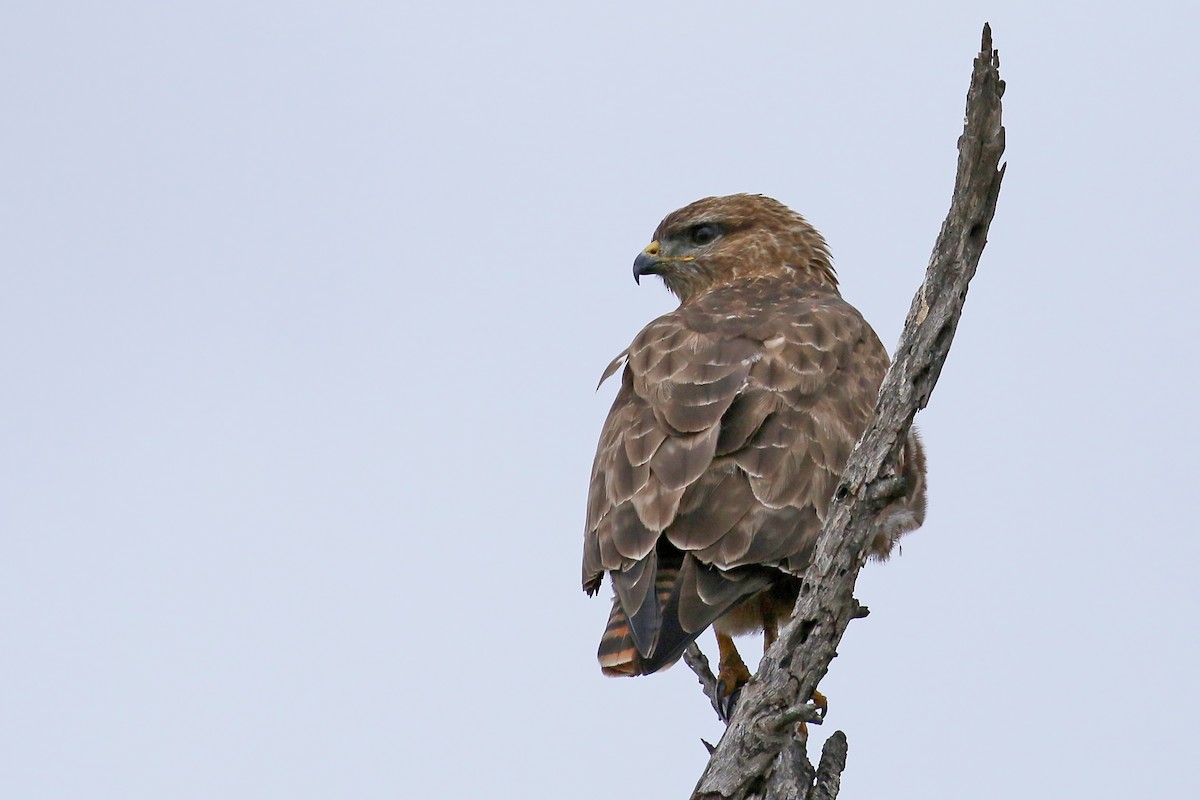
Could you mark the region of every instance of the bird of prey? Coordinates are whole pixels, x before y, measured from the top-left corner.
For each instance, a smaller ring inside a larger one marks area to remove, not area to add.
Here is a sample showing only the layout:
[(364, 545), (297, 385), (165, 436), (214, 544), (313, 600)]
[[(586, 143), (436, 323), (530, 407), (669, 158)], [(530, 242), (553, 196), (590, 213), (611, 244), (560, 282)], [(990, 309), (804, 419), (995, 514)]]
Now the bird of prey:
[[(719, 641), (721, 690), (730, 695), (751, 678), (730, 637), (761, 630), (768, 648), (794, 607), (806, 568), (849, 453), (872, 417), (889, 358), (881, 342), (856, 309), (841, 298), (825, 240), (804, 218), (772, 198), (740, 194), (702, 199), (667, 215), (633, 265), (634, 279), (657, 274), (680, 302), (677, 309), (649, 323), (608, 367), (601, 383), (624, 365), (619, 390), (601, 432), (591, 476), (584, 541), (582, 584), (587, 594), (596, 594), (607, 572), (616, 597), (597, 655), (604, 674), (642, 676), (670, 666), (709, 624)], [(907, 493), (888, 508), (870, 544), (870, 555), (885, 559), (901, 536), (922, 524), (925, 511), (925, 459), (915, 432), (906, 441), (902, 470)]]

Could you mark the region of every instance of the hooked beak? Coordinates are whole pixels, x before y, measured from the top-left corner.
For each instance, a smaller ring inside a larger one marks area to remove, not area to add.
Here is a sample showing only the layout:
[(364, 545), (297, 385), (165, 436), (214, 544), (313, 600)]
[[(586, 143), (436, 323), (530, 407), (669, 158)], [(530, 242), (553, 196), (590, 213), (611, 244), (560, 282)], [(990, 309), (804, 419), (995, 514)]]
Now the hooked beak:
[(655, 240), (637, 256), (633, 265), (633, 275), (636, 283), (640, 284), (640, 277), (644, 275), (662, 275), (666, 272), (663, 261), (659, 256), (659, 243)]

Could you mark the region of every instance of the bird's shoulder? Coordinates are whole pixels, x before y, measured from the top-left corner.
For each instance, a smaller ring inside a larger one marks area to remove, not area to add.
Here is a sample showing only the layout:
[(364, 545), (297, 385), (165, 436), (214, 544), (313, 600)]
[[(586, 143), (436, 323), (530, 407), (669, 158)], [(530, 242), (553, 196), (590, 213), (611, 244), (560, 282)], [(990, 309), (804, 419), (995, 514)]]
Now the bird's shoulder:
[[(690, 396), (691, 402), (712, 403), (715, 393), (754, 388), (788, 392), (814, 392), (851, 357), (864, 361), (872, 373), (887, 365), (886, 351), (858, 310), (829, 286), (760, 278), (727, 284), (697, 297), (646, 325), (622, 354), (609, 366), (609, 375), (623, 364), (633, 393), (655, 406), (675, 397), (680, 385), (712, 387), (700, 397)], [(697, 430), (689, 426), (678, 430)]]

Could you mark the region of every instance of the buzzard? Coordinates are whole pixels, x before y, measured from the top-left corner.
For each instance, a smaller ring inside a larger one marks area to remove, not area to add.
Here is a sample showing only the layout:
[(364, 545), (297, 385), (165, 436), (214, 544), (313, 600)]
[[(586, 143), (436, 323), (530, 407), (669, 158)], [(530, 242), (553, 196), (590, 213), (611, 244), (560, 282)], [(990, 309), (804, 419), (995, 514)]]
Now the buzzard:
[[(707, 626), (713, 625), (719, 646), (721, 690), (730, 695), (751, 677), (730, 637), (762, 629), (768, 648), (792, 610), (835, 489), (852, 448), (871, 419), (889, 356), (877, 336), (855, 308), (841, 298), (825, 240), (805, 219), (782, 204), (765, 196), (740, 194), (699, 200), (666, 216), (633, 266), (634, 279), (657, 274), (681, 302), (677, 309), (649, 323), (606, 370), (601, 383), (623, 366), (621, 385), (601, 432), (590, 481), (582, 569), (583, 590), (594, 595), (608, 573), (616, 596), (598, 652), (601, 670), (608, 675), (643, 675), (669, 667)], [(925, 511), (925, 459), (915, 432), (907, 439), (903, 467), (907, 494), (888, 508), (869, 547), (871, 555), (885, 559), (901, 536), (922, 524)]]

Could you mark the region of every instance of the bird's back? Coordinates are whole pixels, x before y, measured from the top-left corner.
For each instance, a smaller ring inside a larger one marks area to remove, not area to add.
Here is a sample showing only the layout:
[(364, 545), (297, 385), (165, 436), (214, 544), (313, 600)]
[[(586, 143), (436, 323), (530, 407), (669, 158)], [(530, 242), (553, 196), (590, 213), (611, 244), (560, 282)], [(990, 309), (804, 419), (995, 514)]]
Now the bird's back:
[(604, 670), (617, 674), (648, 673), (674, 662), (704, 628), (751, 597), (803, 573), (835, 487), (853, 445), (869, 421), (887, 363), (886, 350), (858, 312), (831, 288), (765, 276), (736, 282), (696, 297), (648, 325), (630, 345), (621, 386), (603, 430), (593, 469), (585, 543), (584, 585), (594, 592), (605, 571), (612, 575), (616, 598), (599, 655)]

